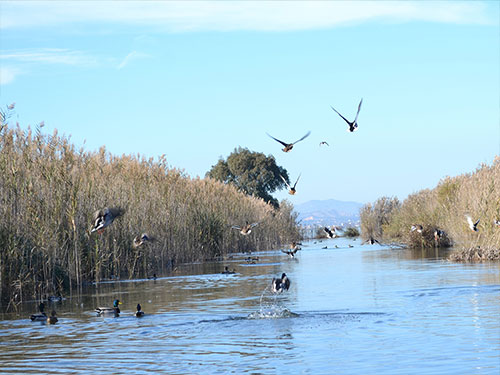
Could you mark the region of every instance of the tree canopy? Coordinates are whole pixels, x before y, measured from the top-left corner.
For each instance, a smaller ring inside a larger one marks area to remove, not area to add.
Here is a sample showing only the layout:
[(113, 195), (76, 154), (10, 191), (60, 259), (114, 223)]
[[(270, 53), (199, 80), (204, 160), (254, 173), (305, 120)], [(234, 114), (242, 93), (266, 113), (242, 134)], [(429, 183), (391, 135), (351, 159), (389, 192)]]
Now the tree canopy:
[(285, 185), (280, 175), (289, 183), (288, 172), (284, 168), (277, 165), (274, 157), (239, 147), (232, 152), (227, 158), (227, 160), (220, 159), (216, 165), (212, 166), (211, 170), (207, 172), (206, 176), (223, 182), (232, 184), (247, 194), (259, 197), (278, 208), (278, 202), (270, 193), (284, 188)]

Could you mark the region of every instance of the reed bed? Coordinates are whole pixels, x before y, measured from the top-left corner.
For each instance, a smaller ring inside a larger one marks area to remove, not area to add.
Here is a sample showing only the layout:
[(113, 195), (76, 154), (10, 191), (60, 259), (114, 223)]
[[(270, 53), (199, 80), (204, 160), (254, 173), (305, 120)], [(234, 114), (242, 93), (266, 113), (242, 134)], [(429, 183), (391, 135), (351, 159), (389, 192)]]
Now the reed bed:
[[(454, 177), (446, 177), (433, 189), (426, 189), (411, 195), (400, 205), (395, 198), (381, 198), (374, 204), (367, 204), (361, 210), (361, 225), (363, 237), (368, 239), (371, 234), (386, 241), (396, 241), (412, 247), (454, 246), (457, 250), (449, 257), (455, 261), (494, 260), (500, 258), (500, 226), (495, 223), (500, 217), (500, 157), (496, 157), (491, 165), (482, 164), (474, 172)], [(465, 216), (470, 216), (474, 222), (479, 219), (478, 231), (471, 230)], [(389, 211), (376, 208), (385, 204), (388, 200), (394, 203)], [(421, 226), (421, 231), (411, 230), (412, 226)], [(437, 229), (441, 231), (439, 238), (435, 235)]]
[[(27, 297), (38, 298), (46, 294), (56, 294), (85, 283), (115, 278), (133, 278), (168, 273), (177, 263), (218, 259), (231, 252), (267, 250), (301, 237), (292, 205), (284, 201), (277, 210), (259, 199), (246, 195), (230, 185), (226, 185), (211, 179), (192, 179), (180, 170), (168, 167), (165, 156), (147, 159), (139, 155), (113, 156), (102, 147), (96, 153), (74, 148), (68, 137), (58, 135), (56, 130), (52, 135), (42, 134), (38, 126), (34, 131), (3, 125), (0, 131), (0, 253), (0, 299), (18, 303)], [(100, 234), (90, 232), (95, 211), (105, 207), (121, 207), (126, 212)], [(241, 236), (231, 225), (243, 225), (247, 221), (260, 223), (249, 236)], [(145, 233), (156, 239), (136, 248), (132, 244), (133, 238)]]

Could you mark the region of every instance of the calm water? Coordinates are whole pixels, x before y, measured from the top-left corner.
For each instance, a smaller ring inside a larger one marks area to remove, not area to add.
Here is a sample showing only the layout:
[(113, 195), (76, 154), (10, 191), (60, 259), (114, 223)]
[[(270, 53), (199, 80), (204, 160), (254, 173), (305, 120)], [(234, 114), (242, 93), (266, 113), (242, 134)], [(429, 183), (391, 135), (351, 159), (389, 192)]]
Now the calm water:
[[(436, 251), (418, 251), (391, 249), (377, 245), (359, 246), (359, 241), (336, 239), (315, 243), (307, 243), (294, 260), (277, 251), (251, 254), (260, 258), (257, 264), (247, 264), (244, 259), (248, 255), (237, 255), (223, 263), (180, 266), (175, 274), (157, 279), (108, 283), (90, 287), (81, 295), (66, 296), (64, 301), (49, 305), (48, 310), (55, 306), (60, 320), (55, 326), (31, 321), (27, 317), (36, 310), (36, 302), (22, 304), (18, 311), (0, 314), (0, 373), (40, 373), (57, 374), (93, 373), (126, 374), (137, 373), (194, 374), (198, 373), (309, 374), (500, 374), (500, 267), (499, 263), (466, 265), (446, 262)], [(286, 272), (292, 281), (290, 291), (277, 297), (270, 296), (269, 287), (271, 277)], [(98, 305), (110, 306), (116, 297), (122, 301), (120, 317), (97, 317), (93, 310)], [(133, 315), (139, 301), (147, 315), (139, 319)], [(220, 275), (224, 265), (237, 269), (235, 275)]]

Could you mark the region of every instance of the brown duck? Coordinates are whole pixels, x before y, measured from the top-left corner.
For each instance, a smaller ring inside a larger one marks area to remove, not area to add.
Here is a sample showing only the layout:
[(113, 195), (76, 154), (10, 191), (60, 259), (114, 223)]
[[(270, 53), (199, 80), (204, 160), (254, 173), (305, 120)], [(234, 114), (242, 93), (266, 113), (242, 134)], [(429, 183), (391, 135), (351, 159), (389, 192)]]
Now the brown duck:
[(274, 137), (267, 133), (266, 133), (269, 137), (282, 144), (284, 147), (282, 150), (282, 151), (287, 152), (291, 151), (294, 145), (309, 136), (311, 132), (309, 130), (308, 133), (298, 140), (292, 143), (287, 143), (280, 140)]

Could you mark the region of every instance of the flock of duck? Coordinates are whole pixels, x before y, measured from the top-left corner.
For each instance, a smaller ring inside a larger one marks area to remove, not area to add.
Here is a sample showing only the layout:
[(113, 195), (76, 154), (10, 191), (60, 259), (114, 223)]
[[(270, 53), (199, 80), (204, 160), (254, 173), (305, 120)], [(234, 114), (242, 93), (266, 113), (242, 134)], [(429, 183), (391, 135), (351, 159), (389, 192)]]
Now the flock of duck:
[[(100, 234), (118, 218), (124, 214), (125, 210), (119, 207), (111, 208), (106, 207), (95, 212), (93, 218), (93, 225), (89, 233), (96, 233)], [(291, 282), (286, 274), (282, 273), (281, 277), (273, 277), (271, 284), (271, 292), (278, 294), (288, 290), (290, 286)], [(42, 301), (39, 305), (39, 312), (31, 315), (30, 318), (33, 321), (45, 321), (50, 324), (55, 324), (58, 320), (56, 312), (53, 309), (49, 317), (45, 312), (45, 305)], [(119, 307), (121, 303), (117, 298), (113, 303), (113, 307), (97, 307), (95, 310), (98, 316), (111, 314), (117, 316), (121, 313)], [(348, 132), (354, 132), (358, 127), (357, 121), (363, 100), (362, 98), (359, 103), (356, 115), (353, 121), (348, 120), (332, 106), (331, 108), (348, 124)], [(230, 228), (238, 230), (241, 235), (247, 236), (253, 231), (251, 230), (260, 224), (257, 222), (251, 223), (247, 222), (242, 226), (234, 225)], [(276, 138), (267, 133), (267, 135), (284, 146), (282, 151), (287, 153), (293, 149), (294, 145), (308, 137), (311, 133), (309, 130), (305, 135), (295, 142), (287, 143)], [(144, 243), (156, 240), (145, 232), (133, 239), (132, 244), (135, 248), (143, 245)], [(284, 253), (293, 258), (300, 249), (300, 243), (292, 242), (289, 250), (280, 250)], [(280, 176), (286, 186), (290, 195), (295, 195), (296, 191), (296, 187), (301, 175), (300, 173), (292, 187), (281, 174)], [(329, 238), (336, 238), (335, 227), (330, 228), (326, 227), (323, 229)], [(141, 305), (137, 303), (137, 310), (134, 316), (139, 317), (144, 316)], [(234, 274), (235, 270), (231, 270), (226, 266), (222, 274)], [(245, 260), (250, 263), (254, 263), (259, 259), (250, 257)], [(320, 146), (324, 145), (329, 146), (326, 141), (321, 141)]]

